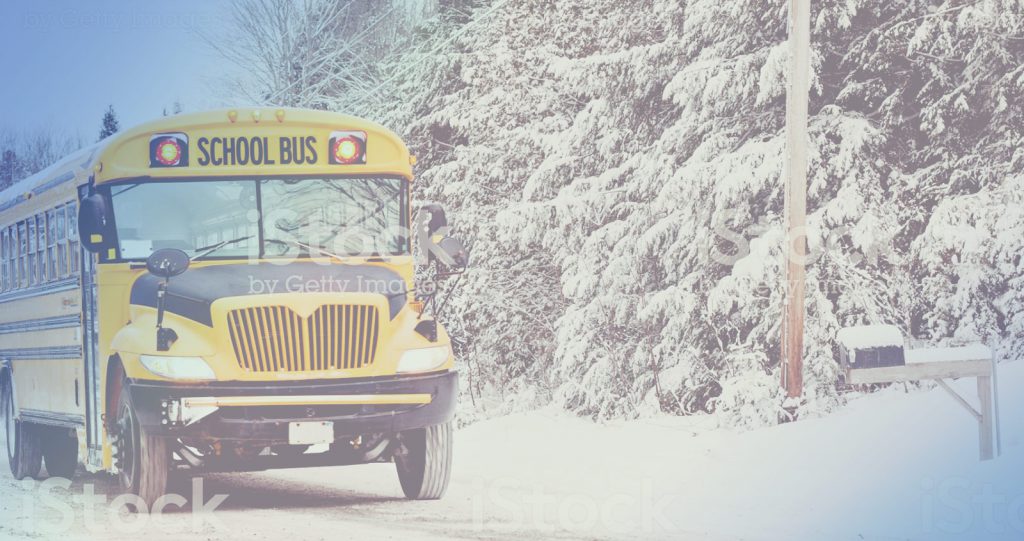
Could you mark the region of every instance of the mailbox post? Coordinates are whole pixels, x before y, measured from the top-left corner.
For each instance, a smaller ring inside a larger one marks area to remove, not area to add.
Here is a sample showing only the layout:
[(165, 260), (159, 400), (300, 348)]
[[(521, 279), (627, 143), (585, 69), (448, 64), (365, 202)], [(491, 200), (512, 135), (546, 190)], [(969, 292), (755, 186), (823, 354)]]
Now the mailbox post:
[[(840, 358), (848, 384), (875, 384), (914, 381), (934, 380), (974, 417), (979, 426), (979, 452), (981, 461), (995, 458), (994, 440), (997, 429), (993, 382), (996, 370), (991, 349), (981, 344), (960, 347), (938, 348), (904, 349), (902, 335), (895, 326), (866, 326), (841, 329), (837, 335), (840, 346)], [(978, 404), (977, 409), (949, 385), (946, 379), (975, 378), (977, 382)]]

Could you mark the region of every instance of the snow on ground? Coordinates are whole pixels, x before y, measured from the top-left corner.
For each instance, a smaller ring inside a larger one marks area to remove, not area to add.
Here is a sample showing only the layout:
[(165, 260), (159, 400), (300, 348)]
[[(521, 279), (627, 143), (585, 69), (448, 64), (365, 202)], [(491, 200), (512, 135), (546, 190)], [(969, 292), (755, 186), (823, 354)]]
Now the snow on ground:
[[(449, 494), (440, 502), (403, 501), (392, 465), (215, 475), (205, 479), (205, 500), (226, 493), (227, 501), (201, 525), (191, 513), (173, 513), (132, 526), (127, 515), (112, 521), (108, 506), (97, 507), (97, 517), (88, 522), (81, 513), (59, 536), (70, 539), (137, 539), (139, 527), (147, 538), (335, 539), (340, 534), (361, 539), (754, 539), (758, 540), (927, 539), (1022, 539), (1024, 528), (1024, 362), (1001, 365), (999, 389), (1003, 421), (1003, 457), (979, 463), (975, 421), (941, 389), (905, 392), (902, 385), (856, 399), (833, 416), (738, 434), (714, 428), (712, 418), (670, 418), (599, 425), (551, 411), (515, 415), (470, 426), (457, 434), (456, 468)], [(14, 481), (6, 470), (0, 476), (0, 538), (53, 538), (61, 520), (60, 507), (71, 501), (62, 489), (49, 498)], [(80, 475), (70, 493), (78, 495), (91, 486), (99, 494), (113, 494), (112, 481), (102, 476)], [(974, 380), (959, 380), (953, 386), (970, 399), (974, 398)]]

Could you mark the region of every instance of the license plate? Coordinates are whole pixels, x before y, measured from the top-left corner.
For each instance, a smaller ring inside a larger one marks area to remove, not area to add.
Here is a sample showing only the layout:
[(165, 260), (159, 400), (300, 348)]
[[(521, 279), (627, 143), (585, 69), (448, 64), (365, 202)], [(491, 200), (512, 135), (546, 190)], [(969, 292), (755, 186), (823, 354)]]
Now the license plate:
[(291, 422), (289, 425), (289, 444), (294, 445), (308, 445), (329, 444), (334, 442), (334, 422)]

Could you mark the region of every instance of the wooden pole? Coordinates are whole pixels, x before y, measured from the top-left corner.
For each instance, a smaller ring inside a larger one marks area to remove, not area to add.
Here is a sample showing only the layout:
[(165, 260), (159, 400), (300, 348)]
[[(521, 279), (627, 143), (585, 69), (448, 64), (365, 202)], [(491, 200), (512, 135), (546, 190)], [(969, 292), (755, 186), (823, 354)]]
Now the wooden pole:
[(789, 397), (801, 397), (803, 388), (803, 346), (805, 303), (805, 267), (807, 254), (805, 226), (806, 222), (807, 151), (809, 141), (807, 133), (810, 66), (810, 0), (789, 0), (789, 62), (786, 109), (785, 211), (784, 216), (787, 233), (785, 251), (785, 295), (782, 329), (782, 384)]
[(978, 395), (981, 409), (979, 423), (979, 440), (980, 458), (982, 461), (994, 459), (993, 438), (994, 434), (992, 376), (979, 376), (977, 379)]
[(992, 363), (992, 374), (991, 378), (992, 394), (992, 399), (993, 421), (995, 433), (995, 457), (1002, 456), (1001, 434), (999, 398), (998, 365), (998, 360), (995, 354), (996, 349), (992, 347), (993, 354)]

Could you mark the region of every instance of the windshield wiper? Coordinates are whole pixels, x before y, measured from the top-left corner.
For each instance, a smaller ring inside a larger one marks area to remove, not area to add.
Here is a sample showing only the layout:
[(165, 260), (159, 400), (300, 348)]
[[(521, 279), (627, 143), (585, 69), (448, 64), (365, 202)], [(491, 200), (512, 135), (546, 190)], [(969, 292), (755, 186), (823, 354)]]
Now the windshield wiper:
[(322, 255), (325, 255), (343, 264), (348, 264), (348, 262), (341, 256), (327, 251), (317, 247), (311, 246), (307, 244), (296, 241), (292, 241), (296, 244), (304, 248), (311, 253), (314, 251)]
[(403, 254), (385, 254), (378, 252), (374, 252), (367, 254), (363, 254), (343, 256), (296, 240), (289, 240), (269, 239), (264, 239), (264, 243), (277, 244), (287, 246), (291, 245), (305, 250), (307, 255), (312, 256), (314, 252), (320, 255), (326, 256), (333, 259), (342, 264), (348, 265), (352, 265), (351, 259), (378, 259), (382, 261), (388, 261), (391, 257)]
[(208, 256), (222, 249), (222, 248), (248, 240), (254, 237), (254, 235), (249, 235), (247, 236), (241, 237), (234, 239), (226, 240), (216, 244), (197, 249), (197, 252), (203, 252), (191, 258), (194, 262)]
[(290, 239), (286, 241), (277, 239), (265, 239), (265, 242), (286, 245), (291, 244), (305, 250), (310, 257), (315, 252), (321, 255), (325, 255), (343, 264), (350, 264), (344, 257), (327, 251), (317, 247), (298, 241)]

